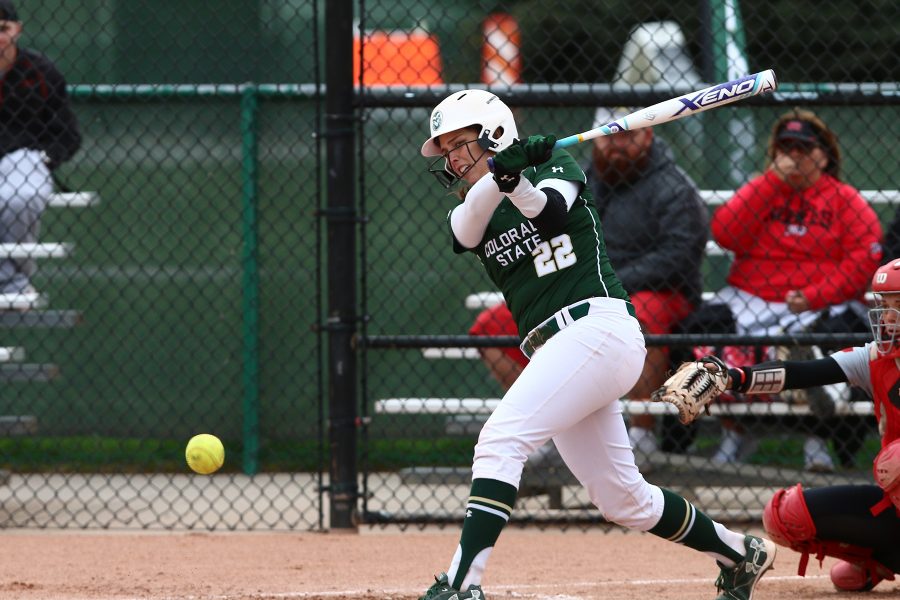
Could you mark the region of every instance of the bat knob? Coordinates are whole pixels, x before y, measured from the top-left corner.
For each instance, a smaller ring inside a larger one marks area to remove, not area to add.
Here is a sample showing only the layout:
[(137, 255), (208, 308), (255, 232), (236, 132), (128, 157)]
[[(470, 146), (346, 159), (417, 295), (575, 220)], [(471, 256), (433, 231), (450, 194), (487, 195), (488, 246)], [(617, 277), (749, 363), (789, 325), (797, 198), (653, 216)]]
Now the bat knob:
[(494, 173), (494, 158), (490, 156), (487, 160), (487, 165), (491, 173)]

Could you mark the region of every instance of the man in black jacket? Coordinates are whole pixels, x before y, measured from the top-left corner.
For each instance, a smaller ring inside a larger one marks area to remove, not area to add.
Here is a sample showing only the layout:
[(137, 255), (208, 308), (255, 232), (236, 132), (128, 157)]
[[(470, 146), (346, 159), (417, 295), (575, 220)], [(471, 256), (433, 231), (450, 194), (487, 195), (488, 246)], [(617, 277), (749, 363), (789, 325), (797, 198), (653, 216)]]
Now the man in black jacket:
[[(69, 106), (65, 79), (50, 60), (39, 53), (17, 46), (23, 25), (11, 0), (0, 0), (0, 243), (21, 243), (37, 241), (39, 221), (53, 190), (52, 170), (72, 157), (80, 146), (81, 138), (76, 119)], [(0, 257), (0, 294), (34, 294), (30, 279), (35, 270), (33, 261)]]
[[(708, 234), (708, 214), (695, 183), (675, 162), (671, 149), (655, 135), (651, 127), (595, 138), (593, 146), (591, 168), (585, 170), (603, 227), (607, 252), (621, 282), (629, 294), (645, 334), (667, 334), (700, 303), (702, 291), (701, 265)], [(648, 345), (644, 369), (638, 382), (628, 395), (631, 399), (646, 399), (664, 381), (669, 365), (668, 348)], [(650, 454), (657, 449), (653, 417), (649, 415), (631, 416), (629, 432), (633, 447), (638, 454)], [(632, 112), (631, 108), (599, 108), (595, 116), (595, 128)]]

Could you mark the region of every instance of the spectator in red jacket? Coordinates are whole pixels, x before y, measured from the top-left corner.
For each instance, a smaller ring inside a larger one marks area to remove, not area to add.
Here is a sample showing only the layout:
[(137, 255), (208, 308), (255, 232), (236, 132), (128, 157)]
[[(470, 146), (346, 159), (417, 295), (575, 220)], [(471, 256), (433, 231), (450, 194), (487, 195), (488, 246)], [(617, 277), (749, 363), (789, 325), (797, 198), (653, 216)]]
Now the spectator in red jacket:
[[(735, 255), (727, 277), (728, 286), (716, 295), (732, 309), (738, 334), (771, 335), (816, 329), (831, 331), (867, 330), (865, 295), (868, 284), (882, 257), (882, 230), (878, 215), (854, 187), (840, 180), (841, 154), (836, 134), (812, 111), (795, 109), (781, 116), (774, 124), (767, 151), (767, 170), (743, 186), (712, 216), (711, 233), (717, 243)], [(805, 442), (806, 467), (813, 470), (831, 470), (834, 466), (821, 432), (815, 431)], [(714, 459), (723, 463), (737, 460), (746, 441), (733, 423), (725, 422), (726, 433)]]

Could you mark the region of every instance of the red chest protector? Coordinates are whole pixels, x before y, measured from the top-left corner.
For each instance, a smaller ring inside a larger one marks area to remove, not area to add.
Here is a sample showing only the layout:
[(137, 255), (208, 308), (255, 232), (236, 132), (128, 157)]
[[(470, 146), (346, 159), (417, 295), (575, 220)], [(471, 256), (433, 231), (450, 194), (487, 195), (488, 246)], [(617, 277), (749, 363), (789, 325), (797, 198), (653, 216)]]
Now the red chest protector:
[(898, 366), (896, 356), (881, 357), (874, 353), (876, 358), (870, 360), (870, 374), (873, 392), (874, 411), (882, 439), (882, 448), (900, 437), (900, 366)]

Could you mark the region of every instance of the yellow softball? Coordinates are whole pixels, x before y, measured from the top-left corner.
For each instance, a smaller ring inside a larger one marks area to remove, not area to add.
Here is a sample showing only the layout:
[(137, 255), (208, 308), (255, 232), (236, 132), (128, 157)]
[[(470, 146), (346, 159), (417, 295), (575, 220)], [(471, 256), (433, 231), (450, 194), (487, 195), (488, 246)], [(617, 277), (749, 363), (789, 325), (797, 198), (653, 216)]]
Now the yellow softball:
[(223, 465), (225, 453), (223, 444), (216, 436), (209, 434), (198, 434), (191, 438), (188, 443), (186, 449), (186, 460), (189, 467), (197, 473), (207, 475), (216, 471)]

